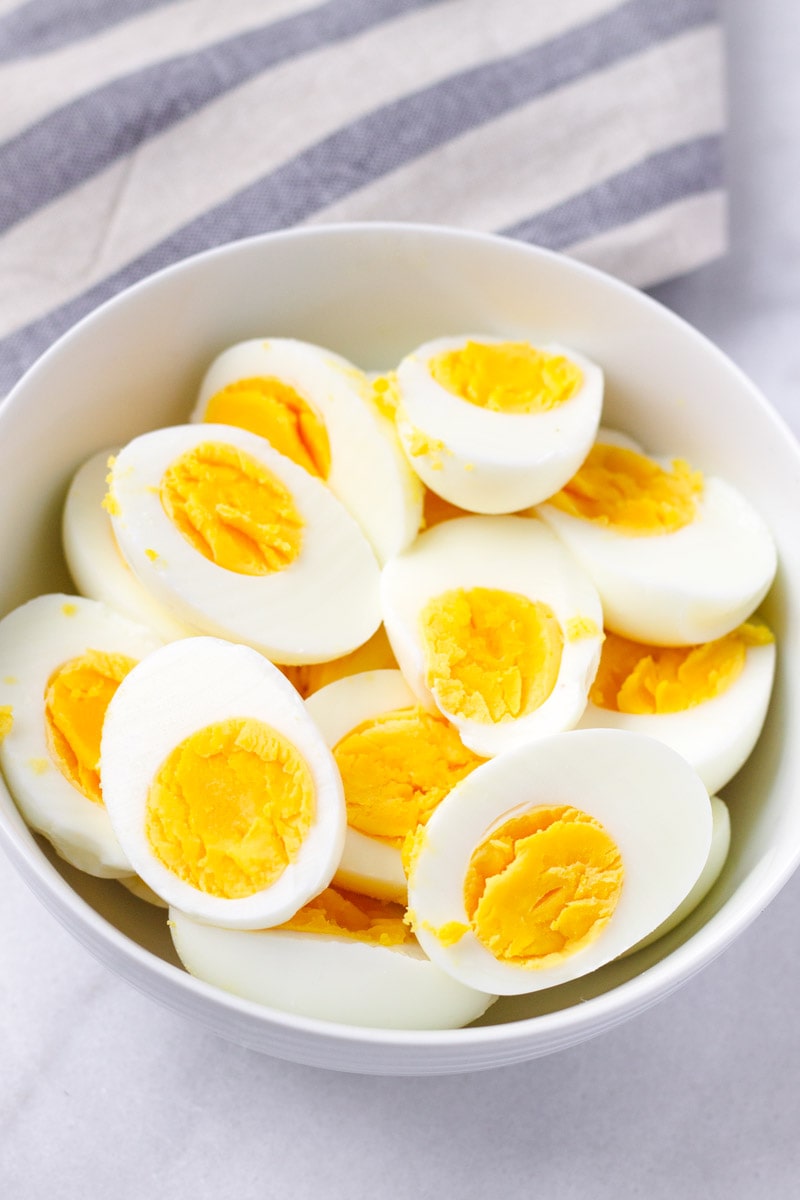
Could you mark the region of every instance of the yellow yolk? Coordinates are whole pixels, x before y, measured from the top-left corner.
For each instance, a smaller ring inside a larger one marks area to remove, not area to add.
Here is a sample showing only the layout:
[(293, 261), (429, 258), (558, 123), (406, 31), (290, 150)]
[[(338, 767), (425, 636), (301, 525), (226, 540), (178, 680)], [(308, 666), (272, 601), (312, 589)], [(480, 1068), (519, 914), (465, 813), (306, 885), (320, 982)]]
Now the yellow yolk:
[(423, 513), (420, 529), (425, 530), (453, 518), (468, 515), (467, 511), (452, 504), (427, 488), (424, 490)]
[(99, 770), (101, 736), (107, 707), (122, 680), (135, 665), (135, 661), (127, 656), (90, 650), (83, 655), (70, 660), (57, 669), (49, 680), (45, 693), (45, 721), (48, 749), (53, 760), (67, 780), (88, 799), (102, 804), (102, 793)]
[(395, 372), (390, 372), (374, 379), (372, 386), (372, 396), (373, 402), (382, 415), (394, 421), (400, 398), (397, 377)]
[(361, 723), (338, 742), (333, 752), (343, 780), (349, 826), (365, 834), (395, 841), (403, 839), (427, 821), (436, 807), (453, 787), (483, 761), (463, 745), (455, 729), (443, 718), (434, 716), (416, 706), (392, 711)]
[(548, 967), (590, 944), (612, 917), (621, 892), (624, 872), (618, 847), (601, 824), (584, 812), (569, 806), (538, 807), (499, 826), (472, 854), (465, 879), (464, 894), (465, 907), (474, 935), (496, 958), (529, 968)]
[(610, 527), (623, 534), (631, 536), (649, 536), (675, 532), (694, 521), (697, 501), (703, 490), (703, 476), (682, 460), (673, 460), (671, 470), (666, 470), (647, 456), (623, 447), (599, 444), (593, 447), (579, 471), (548, 503), (571, 515)]
[(276, 378), (256, 377), (232, 382), (210, 398), (203, 418), (205, 422), (226, 424), (254, 432), (269, 441), (274, 448), (317, 477), (327, 479), (330, 471), (331, 455), (327, 431), (320, 417), (295, 389)]
[(497, 412), (522, 414), (551, 410), (571, 398), (581, 386), (583, 379), (582, 371), (565, 356), (550, 354), (523, 343), (484, 344), (469, 341), (463, 349), (444, 352), (429, 360), (429, 368), (434, 381), (469, 403)]
[(382, 624), (373, 636), (365, 643), (349, 654), (328, 662), (298, 666), (281, 666), (281, 670), (304, 699), (326, 685), (339, 679), (358, 673), (379, 669), (397, 669), (397, 662)]
[(426, 665), (426, 681), (445, 712), (485, 723), (496, 723), (523, 716), (539, 707), (551, 693), (559, 673), (564, 640), (558, 621), (548, 606), (519, 594), (484, 588), (450, 590), (432, 599), (421, 612), (420, 622)]
[(414, 937), (404, 920), (404, 909), (400, 905), (329, 887), (297, 912), (290, 920), (277, 928), (284, 930), (339, 937), (387, 947), (403, 945), (414, 942)]
[(660, 647), (638, 643), (612, 633), (606, 635), (599, 668), (590, 692), (590, 700), (597, 706), (608, 710), (634, 714), (673, 713), (686, 710), (724, 693), (740, 675), (744, 666), (748, 647), (766, 644), (775, 639), (764, 624), (747, 622), (726, 636), (703, 645), (682, 647)]
[(315, 789), (310, 769), (293, 744), (265, 723), (252, 718), (231, 718), (195, 732), (172, 751), (157, 773), (149, 791), (146, 808), (146, 836), (156, 856), (164, 866), (192, 886), (211, 895), (228, 899), (243, 898), (271, 886), (296, 857), (315, 816)]
[(14, 718), (13, 713), (13, 707), (8, 705), (2, 705), (0, 708), (0, 742), (2, 742), (11, 731), (13, 727)]
[(161, 501), (168, 516), (191, 545), (218, 566), (241, 574), (261, 576), (283, 570), (297, 558), (301, 550), (303, 521), (287, 488), (274, 474), (235, 447), (223, 444), (205, 443), (181, 456), (165, 472), (160, 489)]

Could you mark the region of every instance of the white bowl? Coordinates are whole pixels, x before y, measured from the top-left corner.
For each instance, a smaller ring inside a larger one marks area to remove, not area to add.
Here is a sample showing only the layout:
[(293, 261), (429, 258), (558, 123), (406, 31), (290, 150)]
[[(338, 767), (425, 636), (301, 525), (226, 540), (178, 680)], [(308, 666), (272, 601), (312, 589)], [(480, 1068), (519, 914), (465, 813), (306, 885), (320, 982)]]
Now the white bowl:
[(408, 349), (435, 336), (473, 331), (571, 344), (602, 364), (608, 377), (604, 424), (623, 428), (654, 452), (679, 452), (699, 466), (731, 480), (749, 497), (774, 530), (781, 567), (765, 611), (777, 634), (780, 665), (767, 727), (751, 760), (724, 792), (732, 816), (732, 848), (723, 875), (701, 908), (667, 938), (572, 984), (498, 1002), (478, 1024), (465, 1029), (431, 1033), (379, 1031), (298, 1018), (248, 1003), (188, 976), (177, 964), (162, 912), (134, 899), (119, 885), (81, 875), (61, 862), (27, 830), (5, 789), (0, 792), (0, 839), (16, 868), (48, 908), (95, 956), (142, 991), (227, 1039), (286, 1059), (347, 1071), (393, 1074), (431, 1074), (468, 1071), (531, 1059), (588, 1038), (641, 1011), (679, 986), (722, 951), (772, 899), (798, 864), (800, 833), (800, 678), (786, 667), (797, 659), (800, 624), (800, 545), (795, 524), (800, 505), (800, 455), (791, 435), (750, 382), (711, 343), (655, 302), (609, 277), (558, 255), (502, 239), (439, 228), (377, 224), (312, 228), (235, 243), (187, 260), (142, 282), (95, 312), (64, 337), (33, 367), (0, 409), (0, 613), (43, 591), (71, 589), (59, 543), (59, 511), (70, 475), (89, 454), (153, 427), (186, 420), (207, 363), (231, 342), (260, 335), (294, 336), (321, 343), (374, 370), (395, 364)]

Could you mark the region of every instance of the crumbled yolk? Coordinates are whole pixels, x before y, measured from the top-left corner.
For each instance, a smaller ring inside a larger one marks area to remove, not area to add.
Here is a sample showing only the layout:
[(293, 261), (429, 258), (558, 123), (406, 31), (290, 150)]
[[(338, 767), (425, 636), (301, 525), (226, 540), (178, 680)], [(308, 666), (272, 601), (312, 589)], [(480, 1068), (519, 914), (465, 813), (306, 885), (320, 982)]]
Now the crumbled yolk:
[(404, 919), (404, 907), (391, 902), (381, 901), (333, 887), (329, 887), (303, 907), (287, 922), (277, 928), (283, 930), (342, 937), (375, 945), (390, 947), (412, 943), (415, 939)]
[(384, 375), (376, 377), (372, 384), (372, 398), (375, 405), (383, 415), (393, 421), (400, 401), (400, 394), (396, 372), (389, 372)]
[(578, 616), (569, 619), (566, 623), (566, 631), (568, 640), (572, 642), (582, 640), (586, 638), (593, 638), (598, 636), (600, 632), (598, 625), (592, 618), (588, 617)]
[(281, 670), (304, 699), (324, 686), (339, 679), (362, 672), (379, 669), (397, 669), (397, 662), (382, 624), (373, 636), (360, 647), (346, 655), (324, 663), (295, 666), (281, 666)]
[(638, 643), (612, 633), (606, 635), (599, 668), (590, 692), (590, 699), (597, 706), (608, 710), (634, 714), (673, 713), (683, 711), (721, 695), (733, 684), (743, 670), (748, 647), (766, 644), (775, 640), (766, 625), (750, 621), (723, 637), (703, 645), (680, 647), (660, 647)]
[(431, 599), (421, 612), (420, 625), (426, 665), (426, 681), (445, 712), (485, 723), (497, 723), (523, 716), (539, 707), (551, 693), (559, 673), (564, 638), (557, 619), (547, 605), (515, 593), (485, 588), (449, 590)]
[(429, 371), (436, 382), (468, 403), (497, 412), (519, 414), (548, 411), (568, 401), (582, 385), (583, 376), (579, 367), (563, 355), (550, 354), (525, 343), (510, 342), (487, 344), (470, 341), (462, 349), (444, 352), (429, 359)]
[(135, 664), (135, 660), (123, 655), (88, 650), (85, 654), (70, 660), (58, 668), (49, 679), (45, 692), (45, 720), (48, 749), (52, 758), (66, 779), (89, 800), (102, 804), (102, 793), (99, 770), (101, 736), (107, 707), (122, 680)]
[(203, 418), (205, 422), (226, 424), (251, 431), (267, 439), (274, 448), (317, 477), (326, 480), (330, 472), (331, 454), (327, 430), (321, 418), (295, 389), (277, 378), (267, 377), (254, 377), (233, 382), (213, 395), (209, 401)]
[(160, 495), (165, 512), (191, 545), (218, 566), (241, 574), (259, 576), (283, 570), (297, 558), (301, 550), (303, 521), (288, 490), (274, 474), (232, 445), (205, 443), (183, 455), (169, 466), (161, 480)]
[(627, 536), (650, 536), (675, 532), (695, 520), (698, 499), (703, 491), (703, 473), (692, 470), (684, 460), (674, 459), (669, 471), (647, 456), (623, 447), (598, 443), (593, 447), (583, 465), (563, 489), (550, 499), (549, 503), (570, 515), (610, 527)]
[(588, 945), (610, 920), (622, 891), (624, 871), (619, 849), (604, 827), (587, 813), (569, 806), (543, 806), (511, 819), (493, 831), (473, 852), (465, 877), (464, 894), (465, 909), (475, 936), (496, 958), (529, 968), (549, 967)]
[(147, 795), (145, 828), (147, 838), (159, 862), (187, 883), (210, 895), (231, 899), (245, 897), (271, 886), (295, 858), (314, 821), (315, 789), (310, 769), (294, 745), (270, 726), (253, 718), (231, 718), (196, 731), (173, 750), (161, 766)]
[(0, 708), (0, 744), (11, 731), (13, 727), (14, 718), (13, 713), (13, 707), (8, 705), (2, 705)]
[(349, 825), (364, 834), (399, 842), (426, 822), (436, 807), (453, 787), (483, 761), (463, 745), (455, 729), (445, 719), (429, 714), (418, 705), (385, 713), (359, 724), (337, 743), (333, 752), (342, 777)]

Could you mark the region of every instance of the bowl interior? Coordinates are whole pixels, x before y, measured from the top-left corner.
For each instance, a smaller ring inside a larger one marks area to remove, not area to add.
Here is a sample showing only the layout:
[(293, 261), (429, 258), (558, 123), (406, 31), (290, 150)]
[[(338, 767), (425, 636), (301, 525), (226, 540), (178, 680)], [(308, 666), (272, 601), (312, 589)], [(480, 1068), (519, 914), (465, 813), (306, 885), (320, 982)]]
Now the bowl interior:
[[(596, 359), (607, 373), (604, 424), (624, 428), (653, 452), (676, 453), (738, 485), (765, 517), (778, 543), (781, 572), (764, 610), (778, 636), (779, 673), (765, 733), (748, 764), (723, 792), (732, 813), (732, 849), (722, 877), (702, 907), (667, 939), (573, 984), (497, 1003), (475, 1028), (438, 1036), (442, 1047), (481, 1038), (481, 1027), (524, 1022), (526, 1055), (536, 1054), (537, 1019), (618, 991), (620, 1008), (652, 1001), (710, 959), (763, 908), (794, 869), (800, 850), (800, 811), (794, 799), (800, 749), (790, 734), (799, 717), (798, 680), (785, 667), (797, 656), (800, 568), (793, 514), (800, 509), (800, 457), (790, 434), (743, 375), (702, 337), (652, 301), (603, 275), (552, 254), (498, 239), (432, 228), (377, 225), (311, 229), (238, 243), (200, 256), (149, 279), (84, 320), (37, 363), (0, 410), (0, 613), (41, 592), (71, 588), (60, 548), (59, 514), (68, 480), (90, 453), (122, 443), (143, 430), (187, 420), (202, 373), (214, 355), (235, 341), (254, 336), (294, 336), (327, 345), (368, 369), (386, 369), (422, 340), (467, 331), (566, 343)], [(145, 986), (149, 963), (176, 964), (161, 912), (131, 897), (119, 884), (81, 877), (28, 834), (5, 790), (0, 793), (0, 830), (12, 856), (52, 910), (80, 935), (90, 906), (92, 934), (83, 936), (101, 956), (106, 937), (115, 945), (111, 964)], [(175, 969), (170, 986), (173, 990), (195, 984)], [(236, 1004), (219, 992), (208, 1003)]]

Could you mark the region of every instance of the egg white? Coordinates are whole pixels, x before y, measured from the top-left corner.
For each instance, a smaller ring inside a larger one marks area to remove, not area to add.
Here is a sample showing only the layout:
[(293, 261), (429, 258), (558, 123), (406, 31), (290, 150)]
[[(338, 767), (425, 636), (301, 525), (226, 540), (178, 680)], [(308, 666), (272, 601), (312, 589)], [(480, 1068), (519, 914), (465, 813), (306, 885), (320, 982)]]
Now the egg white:
[(68, 568), (78, 591), (83, 595), (105, 603), (127, 617), (151, 628), (165, 641), (195, 634), (197, 630), (175, 619), (165, 607), (157, 602), (131, 570), (122, 556), (115, 539), (109, 514), (103, 507), (110, 458), (114, 457), (118, 450), (110, 449), (95, 454), (80, 467), (73, 478), (68, 491), (62, 517), (62, 540)]
[(63, 774), (51, 756), (46, 735), (45, 696), (50, 678), (59, 667), (91, 650), (124, 655), (140, 661), (162, 644), (151, 630), (131, 622), (98, 601), (59, 593), (42, 595), (17, 608), (0, 621), (0, 705), (12, 707), (13, 727), (0, 743), (0, 762), (9, 790), (28, 825), (44, 836), (64, 860), (86, 873), (106, 879), (134, 874), (132, 867), (113, 830), (106, 807), (85, 796)]
[(744, 666), (739, 676), (719, 695), (683, 711), (671, 713), (631, 714), (601, 708), (590, 700), (576, 728), (618, 728), (649, 735), (672, 747), (694, 767), (710, 793), (719, 790), (738, 772), (754, 748), (765, 722), (773, 683), (776, 654), (775, 643), (746, 647)]
[[(635, 640), (663, 645), (685, 645), (714, 640), (735, 628), (757, 607), (771, 586), (777, 567), (776, 549), (770, 531), (746, 498), (726, 481), (706, 475), (694, 521), (676, 531), (649, 536), (631, 536), (562, 511), (546, 502), (535, 509), (592, 577), (602, 600), (606, 628)], [(673, 458), (655, 458), (659, 464), (669, 470)]]
[(202, 980), (255, 1003), (302, 1016), (369, 1028), (430, 1030), (461, 1027), (481, 1016), (496, 998), (458, 982), (430, 961), (413, 942), (400, 947), (373, 946), (349, 938), (280, 930), (239, 931), (198, 924), (177, 910), (170, 910), (170, 928), (176, 951), (187, 971)]
[(430, 360), (441, 353), (462, 348), (470, 341), (493, 345), (508, 340), (496, 337), (462, 336), (436, 339), (424, 344), (405, 357), (396, 370), (400, 399), (397, 415), (398, 432), (412, 466), (427, 487), (451, 503), (468, 510), (483, 513), (509, 513), (540, 502), (556, 492), (577, 470), (593, 443), (601, 415), (603, 396), (603, 374), (599, 367), (574, 350), (551, 344), (540, 347), (549, 353), (565, 355), (583, 371), (583, 384), (573, 396), (553, 410), (536, 413), (505, 413), (488, 410), (467, 402), (440, 385), (431, 375)]
[[(599, 660), (602, 637), (602, 612), (597, 592), (588, 576), (543, 523), (534, 518), (507, 516), (471, 516), (449, 520), (420, 535), (412, 547), (385, 566), (382, 574), (381, 591), (385, 627), (401, 670), (420, 702), (432, 709), (437, 706), (458, 730), (463, 743), (481, 756), (491, 756), (526, 741), (575, 726), (583, 711)], [(419, 625), (420, 614), (428, 600), (452, 589), (469, 589), (478, 587), (505, 590), (549, 605), (565, 634), (559, 673), (550, 696), (537, 709), (514, 720), (486, 724), (447, 710), (427, 684), (424, 651)], [(597, 633), (572, 640), (565, 633), (571, 619), (590, 620)]]
[[(670, 748), (646, 736), (618, 730), (582, 730), (563, 733), (516, 748), (477, 768), (454, 788), (429, 819), (409, 876), (409, 908), (418, 940), (431, 959), (463, 983), (502, 995), (522, 994), (561, 984), (593, 971), (631, 947), (662, 923), (692, 889), (707, 860), (711, 843), (712, 817), (708, 792), (692, 768)], [(471, 854), (492, 829), (538, 805), (571, 805), (598, 819), (619, 848), (623, 862), (624, 880), (620, 899), (607, 925), (592, 942), (550, 967), (530, 968), (497, 959), (469, 929), (455, 944), (446, 945), (434, 932), (452, 922), (470, 926), (464, 902), (464, 879)]]
[[(162, 899), (199, 921), (240, 929), (263, 928), (284, 922), (329, 884), (341, 856), (346, 820), (341, 780), (333, 758), (295, 690), (276, 667), (250, 647), (200, 636), (173, 642), (151, 655), (124, 679), (108, 707), (101, 747), (101, 773), (105, 802), (114, 830), (136, 874)], [(315, 788), (316, 817), (295, 858), (272, 886), (244, 898), (230, 899), (206, 893), (180, 878), (157, 859), (145, 832), (146, 804), (153, 779), (171, 752), (194, 732), (229, 718), (253, 718), (267, 724), (294, 745), (309, 767)]]
[[(379, 565), (358, 525), (326, 486), (271, 447), (263, 438), (232, 426), (204, 424), (164, 428), (137, 437), (117, 454), (110, 474), (115, 537), (129, 566), (148, 590), (180, 620), (208, 634), (248, 643), (278, 663), (293, 664), (320, 662), (346, 655), (367, 640), (380, 626)], [(270, 471), (286, 486), (305, 524), (301, 554), (284, 570), (261, 576), (243, 575), (214, 564), (191, 545), (165, 513), (158, 490), (165, 471), (180, 456), (205, 443), (233, 445)]]
[(414, 539), (420, 522), (422, 495), (419, 483), (405, 460), (393, 423), (373, 405), (368, 377), (350, 361), (323, 347), (290, 338), (251, 339), (228, 348), (214, 360), (203, 379), (191, 421), (202, 421), (212, 396), (237, 380), (261, 377), (276, 378), (299, 393), (324, 423), (329, 439), (331, 461), (327, 484), (357, 521), (382, 563), (403, 549)]

